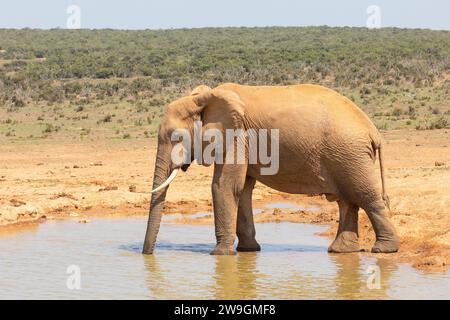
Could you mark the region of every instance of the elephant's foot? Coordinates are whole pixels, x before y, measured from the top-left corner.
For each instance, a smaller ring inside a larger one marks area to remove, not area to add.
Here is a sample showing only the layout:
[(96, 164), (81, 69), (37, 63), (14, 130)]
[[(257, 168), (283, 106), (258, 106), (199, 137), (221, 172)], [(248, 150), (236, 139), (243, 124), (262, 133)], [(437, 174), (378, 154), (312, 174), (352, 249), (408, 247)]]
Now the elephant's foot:
[(329, 247), (327, 252), (334, 253), (342, 253), (359, 252), (360, 250), (358, 238), (358, 235), (354, 232), (346, 231), (342, 231), (337, 237)]
[(391, 240), (377, 240), (372, 248), (371, 252), (374, 253), (394, 253), (398, 251), (400, 246), (400, 241), (396, 238), (395, 238)]
[(209, 254), (214, 255), (235, 255), (236, 253), (236, 252), (233, 247), (234, 246), (230, 246), (216, 245), (216, 246), (212, 252)]
[(248, 241), (240, 240), (239, 239), (238, 245), (236, 249), (239, 252), (252, 252), (261, 251), (261, 248), (257, 241), (254, 239), (250, 240), (246, 240)]

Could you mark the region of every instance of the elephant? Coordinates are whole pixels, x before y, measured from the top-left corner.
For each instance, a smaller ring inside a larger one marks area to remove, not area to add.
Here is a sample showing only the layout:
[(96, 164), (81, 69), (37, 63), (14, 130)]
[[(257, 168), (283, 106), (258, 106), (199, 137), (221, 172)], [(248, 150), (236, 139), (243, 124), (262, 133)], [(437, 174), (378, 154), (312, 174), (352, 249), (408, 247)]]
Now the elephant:
[[(275, 174), (261, 174), (264, 163), (215, 163), (211, 187), (213, 204), (216, 245), (211, 254), (220, 255), (230, 255), (240, 251), (260, 251), (260, 246), (255, 237), (256, 233), (253, 219), (252, 204), (252, 194), (256, 181), (281, 192), (293, 194), (325, 195), (329, 201), (337, 201), (339, 209), (339, 224), (336, 238), (328, 248), (328, 252), (343, 253), (360, 251), (358, 240), (358, 211), (361, 207), (367, 214), (375, 232), (376, 240), (371, 251), (375, 253), (390, 253), (398, 251), (400, 243), (394, 227), (388, 216), (389, 200), (386, 191), (383, 158), (383, 141), (381, 135), (367, 115), (350, 100), (332, 89), (317, 85), (305, 84), (282, 86), (255, 86), (226, 83), (213, 88), (203, 85), (197, 87), (188, 95), (168, 104), (158, 130), (157, 151), (149, 216), (143, 250), (144, 255), (153, 253), (168, 186), (180, 168), (185, 172), (190, 164), (175, 164), (171, 159), (171, 154), (176, 142), (172, 141), (171, 136), (177, 128), (182, 128), (194, 136), (195, 121), (201, 120), (203, 128), (215, 128), (223, 132), (228, 129), (278, 129), (279, 169)], [(380, 174), (375, 167), (377, 152), (379, 160)], [(238, 241), (235, 251), (234, 244), (237, 235)]]

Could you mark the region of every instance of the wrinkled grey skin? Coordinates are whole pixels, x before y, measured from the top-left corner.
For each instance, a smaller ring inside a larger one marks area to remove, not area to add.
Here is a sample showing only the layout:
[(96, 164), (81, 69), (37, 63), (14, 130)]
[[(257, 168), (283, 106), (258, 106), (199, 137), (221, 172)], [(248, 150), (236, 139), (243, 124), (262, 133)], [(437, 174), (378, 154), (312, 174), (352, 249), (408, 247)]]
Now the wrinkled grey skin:
[[(212, 188), (216, 240), (217, 244), (212, 254), (228, 255), (235, 253), (233, 246), (237, 234), (238, 240), (237, 251), (259, 251), (260, 247), (256, 240), (252, 211), (252, 191), (256, 181), (280, 191), (295, 194), (325, 194), (330, 201), (337, 201), (339, 206), (339, 227), (336, 238), (329, 248), (329, 252), (350, 252), (359, 251), (358, 238), (358, 211), (360, 207), (367, 213), (376, 234), (376, 240), (372, 252), (396, 252), (400, 245), (392, 224), (387, 217), (385, 205), (388, 201), (384, 186), (382, 143), (380, 135), (368, 117), (351, 101), (334, 91), (320, 86), (304, 85), (280, 87), (246, 86), (229, 83), (213, 89), (203, 86), (198, 87), (189, 95), (170, 104), (161, 123), (158, 136), (158, 147), (153, 184), (153, 189), (161, 185), (175, 168), (170, 157), (172, 148), (176, 142), (170, 141), (171, 133), (177, 128), (186, 128), (193, 134), (194, 120), (202, 119), (204, 128), (215, 128), (223, 130), (227, 128), (258, 129), (279, 129), (279, 155), (280, 169), (276, 175), (261, 175), (261, 164), (214, 164)], [(152, 194), (149, 217), (143, 253), (152, 254), (161, 220), (161, 215), (167, 188)], [(375, 162), (377, 153), (380, 160), (381, 176), (376, 171)]]

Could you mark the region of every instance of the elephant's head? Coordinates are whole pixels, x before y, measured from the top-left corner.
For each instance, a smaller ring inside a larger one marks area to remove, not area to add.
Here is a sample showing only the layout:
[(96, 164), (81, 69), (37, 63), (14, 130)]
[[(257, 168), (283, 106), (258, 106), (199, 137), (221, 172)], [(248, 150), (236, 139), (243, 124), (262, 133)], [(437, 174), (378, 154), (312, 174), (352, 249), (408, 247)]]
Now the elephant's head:
[[(179, 169), (186, 171), (190, 164), (186, 163), (174, 163), (172, 160), (172, 152), (175, 146), (179, 145), (179, 141), (174, 141), (173, 136), (174, 132), (183, 129), (191, 135), (191, 141), (194, 141), (194, 127), (195, 121), (202, 120), (203, 129), (212, 128), (218, 129), (223, 131), (228, 128), (240, 128), (243, 126), (244, 104), (238, 95), (234, 92), (230, 90), (216, 89), (212, 89), (206, 86), (200, 86), (192, 91), (190, 95), (179, 99), (173, 102), (167, 107), (159, 128), (158, 137), (158, 146), (153, 181), (153, 189), (151, 199), (149, 216), (143, 251), (146, 254), (151, 254), (154, 248), (156, 239), (160, 224), (162, 211), (168, 186), (175, 177)], [(194, 160), (194, 152), (191, 152), (192, 156), (190, 160)], [(191, 145), (191, 151), (193, 151), (193, 145)]]

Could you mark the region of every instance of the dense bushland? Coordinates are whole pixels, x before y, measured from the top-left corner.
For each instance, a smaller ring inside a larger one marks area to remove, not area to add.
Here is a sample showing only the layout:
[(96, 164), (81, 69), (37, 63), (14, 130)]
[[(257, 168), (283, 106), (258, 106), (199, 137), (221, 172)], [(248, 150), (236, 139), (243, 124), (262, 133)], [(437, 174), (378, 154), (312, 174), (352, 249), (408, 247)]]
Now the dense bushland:
[[(1, 115), (7, 114), (12, 123), (0, 122), (0, 133), (14, 137), (18, 131), (11, 133), (13, 122), (28, 122), (19, 113), (37, 114), (45, 122), (56, 122), (66, 120), (98, 126), (116, 123), (118, 130), (126, 124), (134, 128), (144, 127), (148, 136), (153, 134), (163, 107), (171, 100), (199, 84), (215, 85), (229, 81), (250, 84), (275, 84), (316, 83), (337, 89), (359, 104), (374, 120), (379, 127), (385, 129), (408, 126), (420, 129), (447, 126), (449, 121), (450, 59), (450, 31), (438, 31), (387, 28), (383, 29), (314, 27), (288, 28), (217, 28), (145, 31), (85, 30), (0, 30), (0, 109)], [(111, 121), (102, 121), (109, 114)], [(53, 123), (53, 128), (62, 127), (57, 123)], [(46, 135), (56, 130), (47, 130)]]

